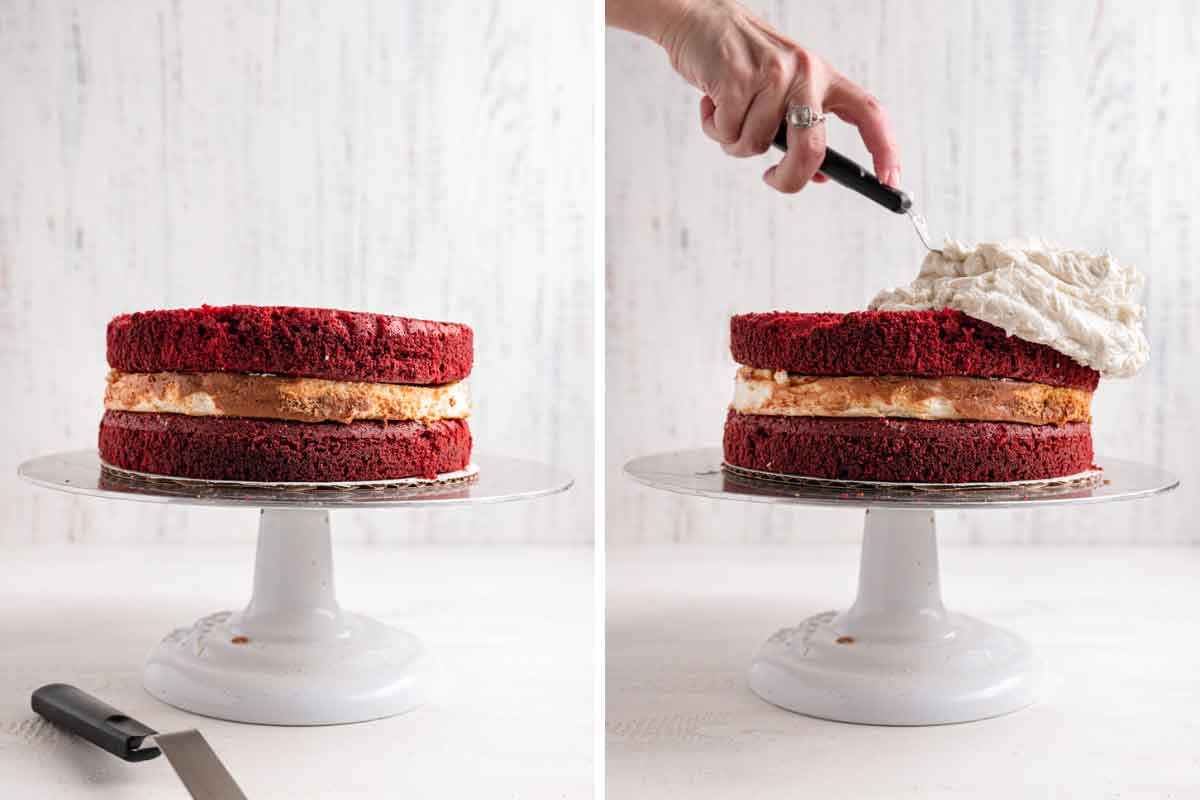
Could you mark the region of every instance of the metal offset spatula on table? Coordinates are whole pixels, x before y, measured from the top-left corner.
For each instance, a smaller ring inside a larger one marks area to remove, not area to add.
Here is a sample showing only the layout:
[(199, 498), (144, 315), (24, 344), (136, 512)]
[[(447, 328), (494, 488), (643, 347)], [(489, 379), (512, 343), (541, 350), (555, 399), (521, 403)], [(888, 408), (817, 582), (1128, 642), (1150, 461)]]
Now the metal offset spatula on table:
[(77, 688), (66, 684), (56, 683), (41, 687), (33, 693), (31, 704), (34, 711), (46, 719), (120, 758), (130, 762), (148, 761), (163, 753), (194, 800), (246, 800), (245, 796), (202, 735), (196, 729), (170, 733), (160, 733)]
[[(933, 246), (925, 218), (914, 210), (912, 199), (907, 193), (884, 184), (863, 167), (831, 148), (827, 148), (819, 171), (831, 180), (862, 195), (895, 213), (907, 215), (923, 244), (929, 251), (941, 253), (940, 249)], [(778, 130), (773, 142), (774, 147), (784, 151), (788, 149), (787, 140), (788, 124), (786, 120)]]

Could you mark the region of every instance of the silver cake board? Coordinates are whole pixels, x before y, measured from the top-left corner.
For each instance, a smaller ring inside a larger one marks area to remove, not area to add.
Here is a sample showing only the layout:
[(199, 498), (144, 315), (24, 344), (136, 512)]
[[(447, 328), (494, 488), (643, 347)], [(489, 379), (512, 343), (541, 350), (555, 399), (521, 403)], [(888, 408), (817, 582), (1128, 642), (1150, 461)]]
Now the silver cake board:
[(1083, 485), (1094, 485), (1103, 479), (1103, 469), (1094, 469), (1069, 475), (1040, 479), (999, 482), (969, 482), (947, 483), (923, 482), (892, 482), (826, 478), (759, 471), (722, 462), (720, 467), (731, 474), (748, 478), (786, 484), (838, 488), (866, 488), (940, 491), (951, 490), (988, 490), (1026, 487), (1031, 488), (1078, 484)]
[(441, 485), (467, 481), (479, 474), (479, 467), (472, 463), (462, 470), (438, 474), (436, 478), (409, 477), (367, 481), (317, 482), (285, 481), (271, 482), (224, 480), (196, 478), (149, 473), (126, 469), (109, 464), (101, 459), (100, 464), (103, 469), (119, 475), (145, 480), (169, 482), (202, 486), (209, 485), (260, 488), (346, 489), (360, 487), (392, 487)]

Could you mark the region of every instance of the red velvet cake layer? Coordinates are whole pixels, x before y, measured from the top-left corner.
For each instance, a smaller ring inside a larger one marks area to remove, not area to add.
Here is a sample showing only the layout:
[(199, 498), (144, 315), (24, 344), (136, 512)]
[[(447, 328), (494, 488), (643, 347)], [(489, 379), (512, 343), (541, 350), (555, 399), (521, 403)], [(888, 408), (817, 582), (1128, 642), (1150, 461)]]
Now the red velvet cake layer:
[(206, 479), (275, 482), (328, 482), (382, 480), (406, 477), (434, 478), (440, 473), (462, 470), (470, 463), (471, 435), (466, 420), (377, 422), (321, 423), (115, 411), (106, 411), (99, 430), (99, 454), (105, 462), (125, 469), (164, 475)]
[(936, 483), (993, 482), (1042, 479), (1079, 473), (1091, 469), (1093, 453), (1090, 426), (1086, 423), (1072, 423), (1061, 426), (987, 422), (941, 421), (878, 418), (791, 417), (741, 414), (730, 411), (724, 428), (724, 458), (728, 464), (766, 472), (831, 479)]
[(1100, 374), (1049, 347), (1009, 336), (1000, 328), (948, 308), (940, 311), (871, 311), (842, 314), (777, 312), (733, 316), (731, 323), (731, 348), (734, 359), (741, 365), (814, 376), (917, 376), (926, 377), (963, 376), (1010, 379), (1094, 391)]
[(110, 321), (107, 333), (107, 356), (110, 367), (126, 372), (248, 372), (366, 382), (430, 385), (460, 381), (470, 373), (473, 359), (473, 331), (466, 325), (329, 309), (248, 306), (204, 307), (192, 309), (160, 310), (122, 315)]

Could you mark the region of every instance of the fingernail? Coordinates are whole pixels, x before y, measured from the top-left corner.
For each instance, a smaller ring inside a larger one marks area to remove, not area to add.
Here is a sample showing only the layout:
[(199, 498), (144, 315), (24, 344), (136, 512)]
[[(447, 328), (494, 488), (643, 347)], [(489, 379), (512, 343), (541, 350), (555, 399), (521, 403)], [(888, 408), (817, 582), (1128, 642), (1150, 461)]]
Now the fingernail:
[(885, 183), (894, 188), (898, 188), (900, 181), (900, 170), (897, 166), (892, 168), (887, 171), (887, 178), (885, 179)]

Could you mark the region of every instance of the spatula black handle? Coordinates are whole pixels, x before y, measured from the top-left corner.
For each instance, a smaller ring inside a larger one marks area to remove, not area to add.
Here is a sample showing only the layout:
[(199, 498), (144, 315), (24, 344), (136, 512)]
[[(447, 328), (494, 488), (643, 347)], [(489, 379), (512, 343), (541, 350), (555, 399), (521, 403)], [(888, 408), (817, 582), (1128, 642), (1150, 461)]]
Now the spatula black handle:
[[(844, 156), (831, 148), (827, 149), (819, 171), (830, 179), (862, 195), (895, 213), (905, 213), (912, 205), (912, 200), (906, 193), (882, 183), (874, 175), (852, 160)], [(778, 130), (773, 143), (778, 149), (786, 151), (788, 147), (787, 142), (788, 124), (785, 120)]]
[(54, 683), (41, 687), (33, 693), (31, 703), (33, 711), (50, 721), (78, 735), (101, 748), (127, 761), (144, 761), (160, 755), (161, 751), (155, 747), (140, 748), (145, 737), (157, 734), (154, 730), (77, 688), (66, 684)]

